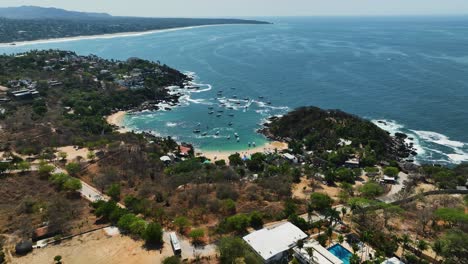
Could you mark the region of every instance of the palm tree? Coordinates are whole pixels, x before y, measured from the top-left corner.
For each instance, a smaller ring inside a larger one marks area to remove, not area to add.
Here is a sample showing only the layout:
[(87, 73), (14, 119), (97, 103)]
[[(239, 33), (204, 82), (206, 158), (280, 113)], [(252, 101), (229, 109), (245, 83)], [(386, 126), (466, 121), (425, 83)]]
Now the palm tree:
[(309, 264), (315, 264), (314, 257), (314, 248), (312, 247), (307, 247), (306, 250), (309, 256)]
[(400, 241), (400, 242), (402, 246), (402, 256), (404, 257), (405, 250), (406, 248), (411, 242), (410, 236), (407, 234), (403, 234), (399, 241)]
[(360, 264), (360, 259), (358, 255), (356, 254), (352, 254), (349, 260), (350, 262), (350, 264)]
[(428, 249), (428, 243), (426, 241), (422, 240), (418, 240), (416, 245), (419, 251), (419, 255), (420, 257), (423, 253), (423, 251)]
[(347, 208), (346, 207), (342, 207), (341, 210), (343, 220), (347, 212)]
[(432, 246), (433, 251), (436, 253), (435, 259), (437, 260), (440, 255), (442, 254), (443, 250), (443, 244), (440, 240), (436, 240)]
[(332, 227), (328, 227), (326, 231), (326, 235), (328, 236), (329, 242), (330, 243), (331, 243), (331, 239), (333, 235), (333, 229)]

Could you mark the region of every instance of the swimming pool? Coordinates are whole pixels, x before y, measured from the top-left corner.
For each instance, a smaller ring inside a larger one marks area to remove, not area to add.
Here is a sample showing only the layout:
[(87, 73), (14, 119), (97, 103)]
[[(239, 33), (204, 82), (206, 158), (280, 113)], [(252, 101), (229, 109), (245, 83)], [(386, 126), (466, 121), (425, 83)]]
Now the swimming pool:
[(331, 253), (343, 261), (344, 264), (349, 264), (350, 262), (350, 258), (352, 255), (352, 253), (341, 245), (339, 244), (335, 244), (335, 245), (327, 249), (331, 252)]

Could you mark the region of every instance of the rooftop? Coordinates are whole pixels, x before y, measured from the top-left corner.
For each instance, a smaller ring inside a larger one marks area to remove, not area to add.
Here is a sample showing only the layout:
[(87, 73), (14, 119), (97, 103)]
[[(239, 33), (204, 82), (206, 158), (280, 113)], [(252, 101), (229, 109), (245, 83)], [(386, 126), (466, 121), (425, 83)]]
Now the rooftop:
[(312, 248), (313, 250), (313, 255), (312, 253), (313, 262), (311, 263), (328, 264), (343, 264), (343, 261), (338, 258), (325, 248), (321, 246), (318, 242), (314, 240), (311, 240), (304, 244), (303, 248), (299, 249), (298, 247), (294, 248), (294, 252), (302, 257), (305, 261), (310, 262), (310, 257), (307, 251), (307, 248)]
[(272, 227), (261, 229), (243, 237), (243, 238), (265, 261), (276, 255), (290, 249), (294, 247), (297, 241), (303, 239), (307, 238), (307, 236), (304, 232), (294, 225), (289, 222), (285, 222), (285, 223)]

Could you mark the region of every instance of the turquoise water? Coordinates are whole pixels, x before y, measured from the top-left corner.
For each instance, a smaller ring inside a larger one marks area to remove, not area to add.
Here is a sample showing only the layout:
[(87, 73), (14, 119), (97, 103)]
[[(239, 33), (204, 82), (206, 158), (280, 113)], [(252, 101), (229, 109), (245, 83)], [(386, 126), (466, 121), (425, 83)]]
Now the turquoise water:
[[(421, 162), (457, 163), (468, 160), (468, 50), (468, 17), (401, 17), (396, 18), (262, 18), (271, 21), (274, 25), (230, 25), (183, 30), (132, 37), (85, 40), (0, 48), (0, 52), (11, 52), (41, 48), (57, 48), (73, 50), (81, 54), (93, 53), (107, 58), (124, 59), (133, 56), (160, 61), (181, 70), (195, 73), (197, 83), (205, 84), (198, 93), (188, 93), (182, 98), (180, 107), (164, 112), (138, 114), (126, 117), (126, 124), (134, 129), (154, 131), (161, 135), (171, 135), (182, 141), (191, 142), (204, 150), (239, 150), (247, 148), (248, 142), (256, 142), (259, 146), (266, 140), (255, 132), (263, 121), (271, 115), (278, 115), (303, 105), (313, 105), (325, 108), (338, 108), (372, 120), (385, 120), (387, 125), (379, 124), (391, 132), (402, 131), (412, 136), (419, 153), (417, 160)], [(235, 95), (241, 99), (240, 106), (232, 99), (234, 110), (225, 109), (221, 117), (207, 114), (212, 106), (216, 112), (220, 104)], [(207, 133), (206, 137), (192, 132), (198, 128)], [(242, 101), (245, 97), (250, 100), (248, 109), (243, 107), (248, 102)], [(238, 133), (241, 142), (234, 141), (234, 133)], [(219, 90), (223, 91), (222, 98), (216, 98)], [(225, 138), (231, 134), (231, 141)]]
[(332, 254), (336, 256), (341, 260), (343, 261), (343, 264), (349, 264), (350, 262), (350, 258), (352, 255), (352, 253), (345, 248), (339, 244), (335, 244), (335, 245), (327, 249), (332, 253)]

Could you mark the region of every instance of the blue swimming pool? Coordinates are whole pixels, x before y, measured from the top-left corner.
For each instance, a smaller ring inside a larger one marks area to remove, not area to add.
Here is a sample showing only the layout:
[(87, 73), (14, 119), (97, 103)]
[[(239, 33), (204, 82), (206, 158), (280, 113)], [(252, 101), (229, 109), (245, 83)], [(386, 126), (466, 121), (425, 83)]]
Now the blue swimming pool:
[(335, 245), (327, 249), (333, 254), (343, 261), (344, 264), (349, 264), (350, 262), (350, 258), (352, 255), (352, 253), (341, 245), (339, 244), (335, 244)]

